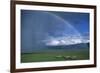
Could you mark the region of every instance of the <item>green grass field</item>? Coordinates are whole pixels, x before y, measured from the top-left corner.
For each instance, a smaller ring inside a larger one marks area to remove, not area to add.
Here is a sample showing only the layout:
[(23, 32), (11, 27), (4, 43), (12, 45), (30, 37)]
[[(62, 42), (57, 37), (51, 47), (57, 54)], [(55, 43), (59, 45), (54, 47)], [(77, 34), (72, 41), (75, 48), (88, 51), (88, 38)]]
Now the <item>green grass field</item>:
[[(21, 61), (22, 63), (29, 62), (41, 62), (54, 61), (65, 61), (69, 60), (67, 61), (72, 60), (84, 60), (89, 59), (89, 51), (87, 50), (81, 50), (79, 51), (71, 51), (57, 52), (46, 52), (32, 53), (21, 53)], [(73, 59), (71, 59), (71, 57), (76, 57)], [(66, 57), (70, 57), (66, 59), (65, 60)], [(65, 57), (65, 58), (64, 59), (64, 57)]]

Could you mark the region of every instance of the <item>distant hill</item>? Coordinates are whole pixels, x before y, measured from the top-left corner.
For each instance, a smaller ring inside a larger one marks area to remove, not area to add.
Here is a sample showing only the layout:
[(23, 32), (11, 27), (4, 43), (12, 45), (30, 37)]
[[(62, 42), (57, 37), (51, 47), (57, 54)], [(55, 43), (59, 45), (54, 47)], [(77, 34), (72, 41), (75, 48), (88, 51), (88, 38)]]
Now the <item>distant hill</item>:
[(89, 43), (80, 43), (78, 44), (67, 45), (63, 45), (51, 46), (47, 46), (48, 49), (80, 49), (85, 48), (85, 49), (89, 47)]
[(44, 46), (46, 47), (41, 49), (37, 48), (39, 49), (35, 49), (32, 51), (26, 51), (22, 52), (25, 53), (38, 52), (59, 52), (72, 51), (76, 51), (85, 50), (89, 50), (89, 43), (80, 43), (78, 44), (68, 45), (64, 45), (50, 46)]

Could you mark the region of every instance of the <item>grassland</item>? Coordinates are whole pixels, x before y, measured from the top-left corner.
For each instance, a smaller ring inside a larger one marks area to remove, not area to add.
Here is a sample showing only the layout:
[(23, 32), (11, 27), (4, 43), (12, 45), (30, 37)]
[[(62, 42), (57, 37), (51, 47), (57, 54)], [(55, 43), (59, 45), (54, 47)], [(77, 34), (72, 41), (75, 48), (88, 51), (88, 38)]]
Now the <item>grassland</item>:
[[(72, 60), (84, 60), (89, 59), (89, 51), (87, 50), (79, 50), (77, 51), (70, 51), (56, 52), (39, 52), (35, 53), (37, 52), (29, 53), (21, 53), (21, 61), (22, 63), (33, 62), (41, 62), (54, 61), (65, 61), (69, 60), (67, 61)], [(66, 59), (63, 57), (70, 57), (70, 58)], [(76, 57), (74, 59), (70, 59), (72, 57)]]

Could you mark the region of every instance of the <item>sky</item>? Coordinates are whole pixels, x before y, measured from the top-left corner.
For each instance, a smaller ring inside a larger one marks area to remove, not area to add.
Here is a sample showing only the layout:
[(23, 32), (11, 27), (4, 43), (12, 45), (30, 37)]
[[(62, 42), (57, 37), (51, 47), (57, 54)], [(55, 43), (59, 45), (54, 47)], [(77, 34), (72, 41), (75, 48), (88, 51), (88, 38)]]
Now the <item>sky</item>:
[(22, 51), (27, 50), (27, 48), (30, 52), (31, 51), (35, 49), (42, 48), (49, 45), (49, 46), (60, 45), (67, 45), (79, 43), (85, 42), (89, 40), (89, 13), (84, 13), (68, 12), (62, 12), (48, 11), (44, 11), (28, 10), (21, 10), (21, 45)]
[(84, 34), (85, 32), (89, 32), (89, 13), (82, 13), (68, 12), (67, 13), (65, 12), (60, 13), (54, 12), (53, 13), (59, 16), (65, 20), (66, 20), (71, 23), (71, 25), (75, 27), (81, 34)]

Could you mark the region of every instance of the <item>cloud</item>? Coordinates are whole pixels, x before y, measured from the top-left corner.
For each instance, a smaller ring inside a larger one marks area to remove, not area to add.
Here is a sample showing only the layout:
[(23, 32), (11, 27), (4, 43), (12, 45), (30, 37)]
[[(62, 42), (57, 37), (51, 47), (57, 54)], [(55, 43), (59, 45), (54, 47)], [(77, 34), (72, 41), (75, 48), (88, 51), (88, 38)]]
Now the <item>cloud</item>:
[(73, 35), (75, 36), (67, 36), (55, 37), (51, 36), (47, 39), (43, 41), (45, 44), (45, 45), (50, 46), (64, 45), (72, 45), (73, 44), (86, 43), (90, 41), (87, 39), (85, 39), (81, 37), (76, 35), (77, 36)]

